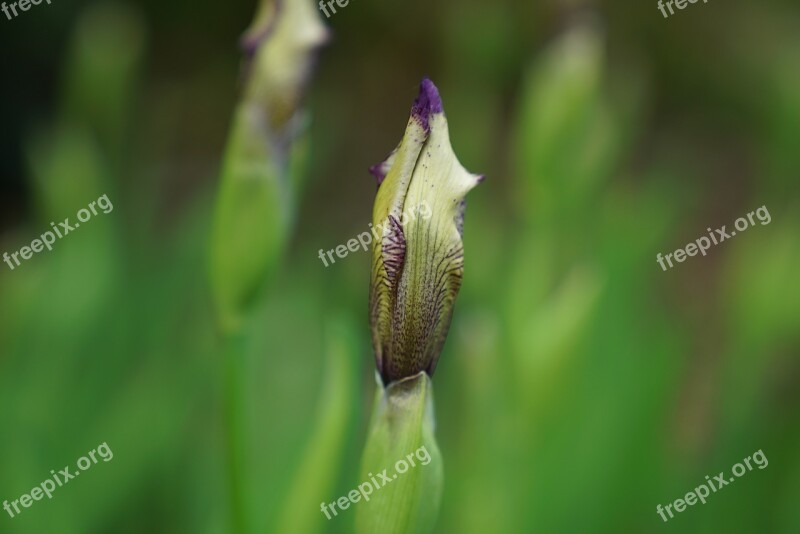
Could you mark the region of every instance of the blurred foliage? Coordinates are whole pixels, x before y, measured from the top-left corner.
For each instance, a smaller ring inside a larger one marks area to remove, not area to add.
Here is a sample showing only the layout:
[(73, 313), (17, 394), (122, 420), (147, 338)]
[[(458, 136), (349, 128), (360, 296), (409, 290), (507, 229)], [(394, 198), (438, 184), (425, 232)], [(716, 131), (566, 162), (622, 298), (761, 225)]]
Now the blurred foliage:
[[(446, 472), (437, 532), (797, 532), (800, 528), (800, 426), (800, 287), (790, 274), (800, 261), (797, 139), (800, 134), (800, 7), (790, 1), (696, 3), (664, 20), (654, 2), (412, 2), (352, 2), (327, 21), (335, 37), (320, 57), (311, 91), (307, 174), (283, 266), (241, 327), (242, 425), (248, 429), (247, 503), (257, 532), (353, 532), (355, 509), (327, 521), (318, 507), (356, 488), (375, 384), (367, 317), (369, 254), (353, 254), (325, 268), (317, 256), (367, 229), (376, 186), (365, 169), (383, 157), (407, 118), (409, 97), (424, 74), (436, 81), (444, 100), (454, 149), (465, 167), (487, 172), (480, 194), (470, 198), (465, 221), (465, 279), (436, 377), (436, 435)], [(0, 533), (229, 532), (231, 520), (224, 438), (223, 389), (225, 372), (205, 266), (218, 176), (242, 80), (237, 42), (256, 5), (143, 1), (135, 7), (89, 2), (41, 4), (2, 26), (6, 61), (3, 108), (0, 252), (17, 250), (100, 195), (108, 194), (115, 207), (14, 270), (0, 270), (0, 500), (13, 500), (104, 441), (115, 454), (13, 519), (0, 511)], [(655, 510), (761, 448), (770, 462), (664, 524)], [(655, 259), (763, 205), (773, 219), (663, 273)]]

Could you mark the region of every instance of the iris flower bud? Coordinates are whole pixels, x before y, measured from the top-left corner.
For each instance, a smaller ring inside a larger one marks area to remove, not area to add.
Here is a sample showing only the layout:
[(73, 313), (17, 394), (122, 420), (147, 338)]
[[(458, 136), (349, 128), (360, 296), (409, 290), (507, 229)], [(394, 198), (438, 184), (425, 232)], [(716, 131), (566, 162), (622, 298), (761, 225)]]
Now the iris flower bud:
[(211, 280), (220, 320), (226, 332), (238, 328), (249, 305), (276, 268), (292, 229), (299, 171), (305, 155), (301, 134), (303, 122), (302, 98), (312, 71), (318, 48), (327, 40), (327, 32), (309, 0), (262, 0), (255, 20), (242, 39), (245, 58), (245, 80), (243, 94), (235, 113), (222, 166), (221, 184), (216, 202), (211, 255)]
[[(370, 296), (370, 315), (373, 344), (378, 370), (385, 384), (424, 372), (433, 374), (449, 329), (455, 300), (461, 284), (463, 272), (462, 228), (466, 194), (484, 178), (467, 172), (456, 158), (450, 143), (448, 127), (439, 93), (433, 82), (426, 78), (422, 82), (402, 141), (387, 159), (371, 169), (379, 184), (373, 211), (373, 225), (383, 229), (382, 236), (373, 243)], [(429, 209), (430, 217), (407, 217), (423, 208)]]

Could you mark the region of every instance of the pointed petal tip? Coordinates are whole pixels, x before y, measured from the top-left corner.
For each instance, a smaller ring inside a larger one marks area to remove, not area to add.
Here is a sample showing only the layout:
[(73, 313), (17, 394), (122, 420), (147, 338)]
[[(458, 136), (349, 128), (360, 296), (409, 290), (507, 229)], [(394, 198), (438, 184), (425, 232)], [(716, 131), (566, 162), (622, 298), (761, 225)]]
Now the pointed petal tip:
[(418, 96), (414, 102), (412, 109), (412, 116), (418, 118), (426, 129), (424, 130), (429, 130), (429, 119), (430, 115), (443, 112), (443, 104), (437, 88), (430, 79), (426, 77), (422, 81), (420, 85), (420, 91)]
[(383, 162), (369, 167), (368, 172), (374, 176), (379, 187), (386, 177), (385, 164)]

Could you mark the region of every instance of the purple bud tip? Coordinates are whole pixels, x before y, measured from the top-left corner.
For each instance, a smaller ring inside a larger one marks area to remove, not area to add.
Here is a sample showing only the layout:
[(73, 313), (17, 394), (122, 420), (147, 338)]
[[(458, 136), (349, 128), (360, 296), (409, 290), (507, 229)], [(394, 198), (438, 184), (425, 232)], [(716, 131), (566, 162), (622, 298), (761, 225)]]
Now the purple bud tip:
[(443, 112), (443, 105), (438, 90), (432, 81), (425, 77), (420, 84), (420, 92), (412, 108), (412, 116), (417, 117), (422, 123), (423, 127), (427, 130), (429, 129), (429, 118), (431, 114)]
[(376, 178), (378, 186), (383, 182), (386, 176), (385, 166), (384, 163), (380, 163), (373, 166), (369, 168), (369, 172)]

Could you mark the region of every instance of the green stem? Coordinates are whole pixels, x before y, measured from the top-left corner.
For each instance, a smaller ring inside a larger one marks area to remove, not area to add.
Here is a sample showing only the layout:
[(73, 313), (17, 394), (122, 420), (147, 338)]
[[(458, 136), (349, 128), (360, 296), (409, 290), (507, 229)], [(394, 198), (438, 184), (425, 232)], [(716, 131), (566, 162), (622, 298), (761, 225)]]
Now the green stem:
[(245, 500), (245, 472), (247, 444), (246, 425), (244, 414), (245, 401), (244, 372), (244, 336), (240, 328), (227, 333), (224, 337), (224, 410), (227, 462), (232, 530), (235, 534), (246, 534), (249, 530), (247, 507)]

